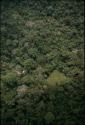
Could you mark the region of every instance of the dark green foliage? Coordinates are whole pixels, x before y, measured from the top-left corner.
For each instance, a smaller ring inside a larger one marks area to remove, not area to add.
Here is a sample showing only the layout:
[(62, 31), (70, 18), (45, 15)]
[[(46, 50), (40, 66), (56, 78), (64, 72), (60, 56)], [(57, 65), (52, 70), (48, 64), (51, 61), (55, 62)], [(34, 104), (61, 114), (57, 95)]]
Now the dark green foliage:
[(84, 9), (84, 1), (82, 0), (21, 0), (2, 0), (1, 3), (1, 45), (0, 49), (1, 53), (1, 67), (0, 65), (1, 71), (1, 121), (2, 125), (85, 125), (85, 105), (84, 98), (85, 100), (84, 69)]

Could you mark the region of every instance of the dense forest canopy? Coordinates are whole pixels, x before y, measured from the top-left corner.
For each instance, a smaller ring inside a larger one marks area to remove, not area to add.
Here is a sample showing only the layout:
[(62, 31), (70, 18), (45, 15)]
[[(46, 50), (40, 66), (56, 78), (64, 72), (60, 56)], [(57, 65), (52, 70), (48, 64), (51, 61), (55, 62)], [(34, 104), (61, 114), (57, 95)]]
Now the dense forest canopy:
[(1, 53), (1, 110), (1, 124), (4, 125), (85, 125), (85, 101), (84, 103), (85, 95), (84, 72), (84, 0), (1, 0), (1, 39), (0, 43), (1, 45), (0, 49)]

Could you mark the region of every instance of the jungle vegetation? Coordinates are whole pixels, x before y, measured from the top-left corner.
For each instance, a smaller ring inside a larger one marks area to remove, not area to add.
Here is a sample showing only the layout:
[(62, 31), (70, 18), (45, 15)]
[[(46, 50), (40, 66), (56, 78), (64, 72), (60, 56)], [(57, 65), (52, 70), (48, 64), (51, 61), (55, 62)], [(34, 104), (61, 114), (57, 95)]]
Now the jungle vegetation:
[(1, 124), (4, 125), (85, 125), (85, 95), (84, 72), (84, 0), (2, 0), (1, 3), (1, 45), (0, 49), (1, 55), (1, 90)]

